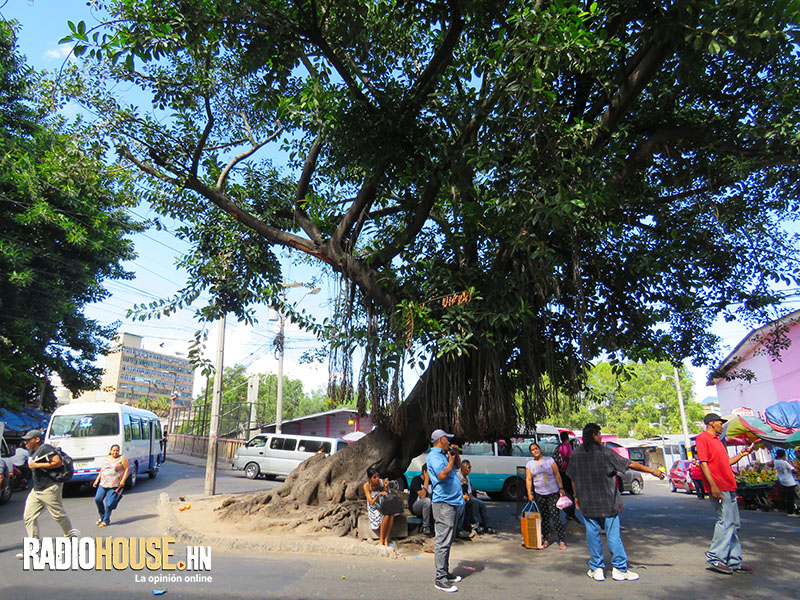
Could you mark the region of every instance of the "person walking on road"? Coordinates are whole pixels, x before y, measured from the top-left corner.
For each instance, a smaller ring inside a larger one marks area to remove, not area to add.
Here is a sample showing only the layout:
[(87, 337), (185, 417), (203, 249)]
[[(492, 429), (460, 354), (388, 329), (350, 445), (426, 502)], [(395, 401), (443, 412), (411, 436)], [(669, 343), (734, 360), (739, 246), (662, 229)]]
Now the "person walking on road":
[(427, 455), (427, 464), (432, 486), (432, 509), (435, 533), (434, 548), (435, 570), (435, 589), (446, 592), (457, 592), (458, 588), (454, 584), (460, 582), (462, 578), (449, 572), (449, 559), (451, 546), (464, 510), (464, 500), (458, 474), (461, 463), (458, 448), (450, 445), (450, 439), (454, 436), (440, 429), (432, 431), (431, 440), (433, 446)]
[[(58, 523), (66, 537), (79, 537), (79, 531), (73, 528), (63, 506), (63, 484), (55, 480), (51, 475), (52, 471), (58, 469), (62, 466), (61, 456), (52, 445), (42, 443), (43, 433), (39, 430), (30, 430), (22, 438), (26, 447), (31, 453), (28, 463), (32, 473), (33, 487), (26, 499), (23, 518), (28, 537), (40, 539), (40, 534), (38, 524), (38, 518), (42, 511), (46, 508), (54, 520)], [(16, 556), (23, 559), (22, 552)]]
[(602, 444), (601, 429), (598, 424), (590, 423), (583, 428), (583, 443), (574, 450), (567, 471), (572, 481), (576, 508), (583, 513), (586, 531), (587, 544), (590, 555), (588, 576), (597, 581), (604, 581), (604, 556), (601, 530), (605, 530), (608, 547), (612, 556), (612, 578), (617, 581), (630, 581), (639, 579), (639, 575), (629, 570), (626, 552), (621, 538), (619, 512), (621, 505), (616, 476), (625, 472), (628, 468), (652, 474), (660, 479), (664, 478), (664, 473), (623, 457)]
[(735, 572), (752, 572), (751, 568), (742, 564), (742, 549), (738, 534), (740, 522), (736, 493), (737, 486), (731, 466), (752, 452), (752, 445), (731, 457), (720, 438), (726, 420), (713, 412), (703, 417), (707, 428), (696, 437), (697, 456), (704, 476), (704, 486), (716, 511), (717, 519), (710, 548), (706, 553), (707, 565), (710, 570), (729, 575)]
[(800, 516), (800, 511), (797, 507), (797, 498), (796, 494), (797, 486), (797, 481), (795, 477), (796, 470), (791, 463), (786, 460), (786, 452), (782, 449), (777, 449), (774, 464), (778, 477), (778, 483), (783, 495), (788, 516), (796, 517)]
[(560, 472), (556, 463), (552, 458), (543, 455), (540, 446), (536, 443), (530, 443), (529, 450), (533, 458), (526, 465), (526, 486), (528, 499), (531, 503), (535, 501), (541, 512), (542, 540), (542, 549), (547, 548), (549, 544), (550, 529), (552, 520), (561, 550), (567, 548), (564, 539), (564, 529), (557, 504), (560, 497), (567, 495), (563, 485)]
[(129, 474), (129, 464), (127, 459), (121, 455), (119, 445), (115, 444), (111, 446), (109, 454), (106, 458), (93, 484), (96, 489), (95, 500), (100, 517), (96, 524), (100, 527), (107, 527), (110, 523), (110, 515), (121, 499), (122, 493)]

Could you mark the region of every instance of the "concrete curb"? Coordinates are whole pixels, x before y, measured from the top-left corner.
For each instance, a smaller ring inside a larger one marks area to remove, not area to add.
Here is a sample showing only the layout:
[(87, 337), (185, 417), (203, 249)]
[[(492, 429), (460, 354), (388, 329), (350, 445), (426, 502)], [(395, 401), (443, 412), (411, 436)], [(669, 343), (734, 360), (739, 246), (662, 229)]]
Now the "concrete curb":
[[(233, 537), (212, 536), (184, 528), (176, 516), (174, 506), (167, 493), (160, 493), (157, 505), (162, 527), (166, 535), (173, 537), (179, 542), (192, 545), (206, 545), (218, 548), (238, 551), (310, 553), (349, 555), (356, 556), (377, 556), (397, 559), (401, 556), (393, 548), (386, 548), (350, 538), (309, 537), (292, 535), (268, 536), (258, 540), (250, 540)], [(200, 501), (208, 499), (202, 496), (185, 496), (186, 500)]]

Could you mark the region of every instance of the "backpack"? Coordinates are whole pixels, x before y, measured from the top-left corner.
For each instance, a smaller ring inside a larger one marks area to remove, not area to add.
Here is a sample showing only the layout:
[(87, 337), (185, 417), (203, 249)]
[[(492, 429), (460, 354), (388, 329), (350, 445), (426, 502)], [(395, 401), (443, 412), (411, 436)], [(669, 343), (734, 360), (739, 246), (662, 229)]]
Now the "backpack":
[(60, 448), (54, 448), (61, 458), (62, 464), (58, 469), (52, 469), (49, 473), (52, 479), (59, 483), (63, 483), (67, 482), (72, 478), (74, 471), (73, 459)]

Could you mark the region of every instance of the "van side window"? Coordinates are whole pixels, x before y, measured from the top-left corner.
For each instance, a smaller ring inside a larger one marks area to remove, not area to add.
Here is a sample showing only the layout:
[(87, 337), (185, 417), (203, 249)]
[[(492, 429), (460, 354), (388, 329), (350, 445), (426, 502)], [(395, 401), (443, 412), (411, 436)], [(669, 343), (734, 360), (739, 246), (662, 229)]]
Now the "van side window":
[(246, 447), (261, 447), (265, 446), (266, 442), (266, 438), (262, 437), (256, 437), (251, 440), (247, 443)]
[(289, 451), (294, 451), (296, 448), (297, 444), (297, 440), (288, 438), (284, 440), (283, 449)]
[(150, 424), (151, 420), (144, 418), (142, 421), (142, 440), (150, 440)]
[(132, 416), (131, 419), (131, 424), (132, 440), (139, 440), (142, 438), (141, 433), (140, 420), (138, 417)]
[(331, 450), (331, 443), (327, 441), (317, 440), (305, 440), (301, 439), (299, 445), (298, 451), (312, 453), (316, 453), (321, 450), (327, 454), (330, 454)]
[(159, 420), (155, 420), (154, 423), (154, 431), (155, 439), (161, 439), (162, 435), (161, 424)]
[(462, 454), (467, 455), (490, 456), (494, 455), (493, 443), (465, 443), (462, 450)]
[(129, 414), (123, 414), (123, 419), (125, 438), (126, 443), (132, 441), (132, 430), (131, 419)]
[(340, 451), (350, 445), (349, 444), (349, 443), (339, 441), (341, 442), (337, 442), (337, 446), (336, 448), (337, 452)]
[(276, 450), (280, 450), (284, 449), (284, 442), (287, 441), (285, 438), (273, 437), (270, 442), (270, 449)]

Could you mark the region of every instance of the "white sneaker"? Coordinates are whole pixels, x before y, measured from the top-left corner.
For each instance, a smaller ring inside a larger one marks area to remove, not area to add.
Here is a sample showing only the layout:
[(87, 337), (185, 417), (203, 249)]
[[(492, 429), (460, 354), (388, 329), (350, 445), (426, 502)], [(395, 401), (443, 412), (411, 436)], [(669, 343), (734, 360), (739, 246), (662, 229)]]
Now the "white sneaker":
[(616, 581), (633, 581), (639, 579), (639, 575), (636, 573), (628, 570), (624, 572), (620, 571), (616, 568), (613, 568), (612, 573), (612, 578)]
[(436, 581), (434, 585), (435, 588), (441, 591), (449, 593), (453, 593), (458, 592), (458, 587), (447, 581), (440, 582)]
[(591, 569), (586, 572), (588, 576), (596, 581), (605, 581), (604, 571), (600, 568), (598, 568), (593, 570)]

